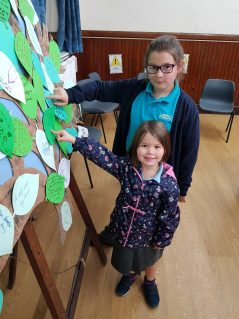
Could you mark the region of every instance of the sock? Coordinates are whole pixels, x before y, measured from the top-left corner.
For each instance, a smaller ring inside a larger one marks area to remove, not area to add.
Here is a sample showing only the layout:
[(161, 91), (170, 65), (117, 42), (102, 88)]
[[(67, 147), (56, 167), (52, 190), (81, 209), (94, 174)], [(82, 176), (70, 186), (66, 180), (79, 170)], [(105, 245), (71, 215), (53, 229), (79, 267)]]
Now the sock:
[(144, 280), (144, 284), (149, 285), (154, 285), (155, 283), (155, 279), (153, 280), (148, 280), (145, 275)]

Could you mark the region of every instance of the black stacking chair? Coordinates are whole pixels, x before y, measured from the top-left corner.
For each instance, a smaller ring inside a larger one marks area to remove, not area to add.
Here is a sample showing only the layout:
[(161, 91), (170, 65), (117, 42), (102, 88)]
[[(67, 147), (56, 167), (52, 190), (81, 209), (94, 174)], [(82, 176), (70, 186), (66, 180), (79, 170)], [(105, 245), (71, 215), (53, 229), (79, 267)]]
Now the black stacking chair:
[[(105, 112), (106, 113), (114, 112), (115, 119), (117, 124), (117, 122), (118, 118), (115, 113), (114, 111), (117, 109), (118, 105), (117, 103), (107, 102), (101, 102), (97, 100), (92, 100), (94, 101), (83, 101), (81, 104), (81, 109), (85, 116), (88, 114), (93, 114), (93, 119), (92, 117), (91, 125), (93, 125), (95, 117), (96, 114), (97, 116), (95, 124), (96, 125), (98, 121), (99, 118), (100, 120), (105, 143), (107, 143), (106, 138), (103, 122), (102, 116)], [(95, 81), (91, 79), (85, 79), (78, 81), (77, 85), (83, 85), (90, 82)]]
[(203, 89), (202, 95), (199, 102), (199, 108), (204, 111), (212, 113), (230, 114), (228, 123), (226, 129), (227, 134), (226, 143), (228, 142), (235, 113), (234, 106), (234, 99), (235, 85), (233, 81), (220, 79), (208, 79)]

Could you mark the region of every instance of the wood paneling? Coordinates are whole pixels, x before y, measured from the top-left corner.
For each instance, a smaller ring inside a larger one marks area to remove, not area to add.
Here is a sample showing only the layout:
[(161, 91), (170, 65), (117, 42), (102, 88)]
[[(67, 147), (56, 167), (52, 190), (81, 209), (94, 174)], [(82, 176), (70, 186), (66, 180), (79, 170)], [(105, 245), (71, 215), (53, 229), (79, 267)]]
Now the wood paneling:
[[(103, 80), (112, 80), (133, 77), (143, 70), (144, 53), (150, 41), (163, 33), (124, 32), (96, 31), (82, 31), (84, 52), (80, 54), (76, 54), (78, 61), (78, 71), (77, 76), (78, 80), (87, 77), (89, 72), (97, 71)], [(239, 93), (237, 86), (239, 79), (239, 36), (187, 34), (178, 33), (174, 34), (180, 40), (185, 52), (190, 54), (188, 71), (181, 83), (181, 87), (198, 103), (204, 84), (208, 78), (219, 78), (233, 80), (236, 86), (235, 104), (239, 106)], [(123, 74), (109, 74), (109, 54), (122, 54), (123, 64)]]

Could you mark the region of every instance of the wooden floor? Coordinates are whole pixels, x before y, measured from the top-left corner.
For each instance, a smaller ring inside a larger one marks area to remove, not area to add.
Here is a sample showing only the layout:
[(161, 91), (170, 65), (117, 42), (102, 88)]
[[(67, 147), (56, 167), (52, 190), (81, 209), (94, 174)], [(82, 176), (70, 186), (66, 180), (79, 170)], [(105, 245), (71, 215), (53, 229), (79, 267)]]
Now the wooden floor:
[[(90, 248), (75, 317), (77, 319), (137, 319), (215, 319), (237, 319), (239, 315), (239, 181), (239, 116), (236, 115), (229, 143), (225, 144), (225, 135), (224, 130), (228, 121), (228, 116), (201, 114), (201, 142), (198, 162), (193, 178), (193, 186), (190, 190), (186, 204), (181, 205), (181, 222), (171, 246), (166, 249), (164, 255), (159, 264), (157, 278), (161, 299), (160, 306), (155, 310), (151, 310), (146, 306), (141, 292), (142, 276), (132, 288), (128, 295), (121, 298), (114, 295), (114, 288), (120, 276), (110, 265), (111, 249), (106, 249), (108, 260), (107, 267), (102, 267), (94, 248)], [(74, 224), (68, 232), (63, 247), (60, 242), (57, 215), (51, 205), (46, 205), (37, 212), (38, 219), (36, 223), (37, 231), (64, 303), (66, 306), (73, 270), (68, 271), (61, 274), (56, 274), (75, 264), (81, 244), (84, 228), (81, 220), (77, 211), (73, 214)], [(20, 250), (16, 284), (12, 291), (6, 289), (7, 275), (6, 267), (0, 277), (0, 285), (4, 292), (3, 319), (47, 319), (51, 317), (31, 269), (24, 251), (20, 244)], [(95, 189), (90, 189), (84, 165), (80, 155), (74, 154), (72, 161), (81, 190), (98, 232), (108, 222), (110, 213), (114, 205), (114, 201), (119, 187), (117, 181), (103, 171), (92, 164), (90, 165)], [(109, 115), (105, 117), (106, 132), (108, 140), (107, 146), (111, 147), (115, 129), (115, 124), (113, 116)]]

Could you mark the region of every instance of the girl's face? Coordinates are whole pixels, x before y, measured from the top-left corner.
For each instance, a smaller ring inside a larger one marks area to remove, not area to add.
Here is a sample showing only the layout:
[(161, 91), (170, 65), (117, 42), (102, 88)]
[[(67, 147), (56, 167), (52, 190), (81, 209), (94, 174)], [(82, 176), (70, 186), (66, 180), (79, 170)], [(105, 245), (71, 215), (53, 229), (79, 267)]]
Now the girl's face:
[(176, 65), (176, 62), (171, 54), (165, 51), (159, 52), (154, 51), (150, 55), (148, 61), (148, 65), (163, 66), (161, 65), (173, 64), (175, 65), (171, 73), (163, 73), (159, 68), (158, 71), (154, 74), (149, 74), (148, 72), (148, 78), (150, 81), (153, 87), (153, 92), (155, 96), (155, 97), (166, 96), (170, 93), (174, 86), (174, 82), (177, 77), (178, 73), (181, 72), (182, 67), (181, 63), (180, 65)]
[(155, 173), (158, 169), (158, 165), (160, 161), (161, 161), (164, 154), (164, 148), (160, 142), (153, 136), (150, 133), (146, 133), (142, 139), (137, 149), (137, 157), (143, 168), (154, 169), (155, 169)]

